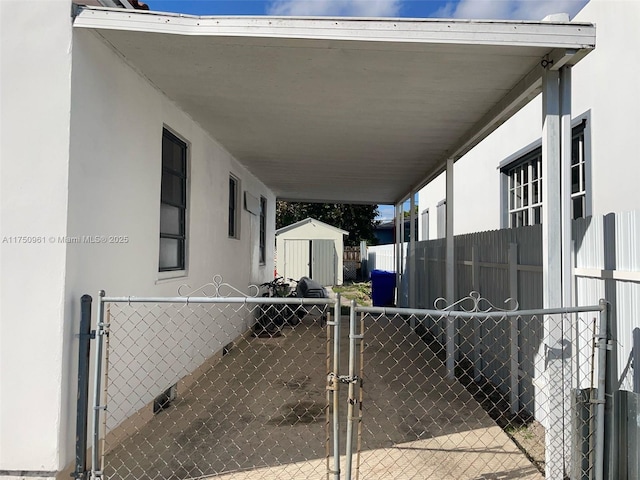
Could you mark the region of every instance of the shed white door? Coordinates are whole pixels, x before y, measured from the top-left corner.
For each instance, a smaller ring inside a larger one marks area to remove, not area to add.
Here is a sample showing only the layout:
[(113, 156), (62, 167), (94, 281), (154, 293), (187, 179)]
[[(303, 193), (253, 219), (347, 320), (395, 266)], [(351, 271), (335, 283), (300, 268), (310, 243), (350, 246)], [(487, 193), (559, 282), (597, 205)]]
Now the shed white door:
[(297, 280), (304, 276), (310, 276), (311, 272), (310, 265), (311, 256), (310, 255), (310, 240), (285, 240), (284, 245), (285, 255), (284, 270), (281, 274), (286, 278), (292, 278)]
[(304, 276), (309, 277), (324, 286), (335, 285), (337, 277), (337, 256), (334, 240), (284, 240), (284, 270), (281, 274), (286, 278), (292, 278), (297, 280)]
[(333, 240), (312, 240), (312, 279), (324, 286), (331, 286), (336, 284), (336, 278), (337, 256), (335, 249), (335, 244)]

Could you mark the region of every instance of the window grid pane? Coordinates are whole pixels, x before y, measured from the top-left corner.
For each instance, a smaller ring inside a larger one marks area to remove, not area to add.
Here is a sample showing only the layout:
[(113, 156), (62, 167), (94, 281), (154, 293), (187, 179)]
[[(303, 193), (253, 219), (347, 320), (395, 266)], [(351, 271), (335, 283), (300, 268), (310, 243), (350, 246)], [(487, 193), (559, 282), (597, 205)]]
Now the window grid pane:
[(228, 233), (229, 237), (237, 238), (237, 189), (238, 180), (230, 175), (229, 180), (229, 208), (228, 229)]
[(263, 196), (260, 199), (260, 223), (259, 246), (259, 260), (260, 264), (266, 264), (266, 200)]
[[(542, 153), (541, 148), (537, 148), (519, 159), (507, 169), (502, 172), (508, 176), (508, 211), (509, 227), (515, 227), (525, 225), (540, 224), (542, 220)], [(584, 132), (586, 123), (584, 122), (573, 129), (571, 160), (571, 202), (572, 218), (580, 218), (586, 216), (586, 172), (585, 139)]]
[(164, 128), (162, 142), (162, 164), (160, 220), (159, 271), (183, 270), (185, 266), (186, 216), (187, 144)]

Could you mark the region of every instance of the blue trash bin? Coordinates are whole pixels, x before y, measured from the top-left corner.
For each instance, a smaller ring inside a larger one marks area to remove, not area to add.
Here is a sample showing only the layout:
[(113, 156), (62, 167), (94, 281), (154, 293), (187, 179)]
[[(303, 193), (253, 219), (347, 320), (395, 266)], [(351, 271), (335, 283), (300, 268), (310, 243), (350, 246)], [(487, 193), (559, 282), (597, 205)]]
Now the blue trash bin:
[(373, 306), (382, 306), (380, 307), (395, 306), (396, 273), (380, 270), (374, 270), (371, 272), (372, 292), (372, 300)]

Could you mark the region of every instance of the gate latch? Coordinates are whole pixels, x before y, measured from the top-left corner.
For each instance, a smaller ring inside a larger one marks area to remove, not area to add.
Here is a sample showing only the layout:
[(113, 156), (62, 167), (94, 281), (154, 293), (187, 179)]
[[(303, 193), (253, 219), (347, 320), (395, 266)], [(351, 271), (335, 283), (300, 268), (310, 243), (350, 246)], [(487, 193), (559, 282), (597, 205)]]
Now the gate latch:
[(338, 381), (341, 383), (346, 384), (357, 383), (359, 379), (360, 378), (356, 375), (352, 376), (345, 375), (341, 375), (343, 376), (338, 376)]

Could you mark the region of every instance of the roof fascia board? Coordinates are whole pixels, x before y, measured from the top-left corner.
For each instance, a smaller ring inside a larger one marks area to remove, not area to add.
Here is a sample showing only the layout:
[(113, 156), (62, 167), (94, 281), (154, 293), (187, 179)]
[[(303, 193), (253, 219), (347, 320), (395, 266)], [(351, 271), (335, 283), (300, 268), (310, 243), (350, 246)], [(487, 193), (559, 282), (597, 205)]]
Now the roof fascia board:
[(539, 22), (420, 19), (339, 18), (257, 17), (202, 17), (144, 11), (85, 7), (74, 20), (74, 27), (203, 36), (343, 40), (408, 43), (465, 44), (507, 46), (527, 46), (557, 48), (592, 48), (595, 41), (595, 26), (587, 23), (561, 23)]

